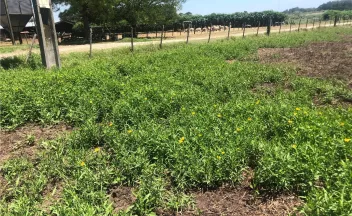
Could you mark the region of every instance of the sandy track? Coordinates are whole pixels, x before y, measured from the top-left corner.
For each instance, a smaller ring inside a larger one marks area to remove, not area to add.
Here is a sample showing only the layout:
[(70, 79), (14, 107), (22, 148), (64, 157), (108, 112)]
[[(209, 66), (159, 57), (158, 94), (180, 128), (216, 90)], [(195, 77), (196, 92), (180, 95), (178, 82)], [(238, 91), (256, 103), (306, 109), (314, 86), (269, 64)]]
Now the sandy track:
[[(65, 45), (59, 46), (60, 54), (64, 54), (76, 52), (89, 52), (90, 47), (88, 43), (84, 45)], [(124, 43), (116, 42), (109, 42), (107, 43), (101, 43), (93, 44), (93, 51), (119, 48), (123, 48), (130, 47), (131, 44), (128, 42)], [(208, 40), (208, 33), (198, 34), (190, 34), (189, 42), (196, 41)], [(182, 35), (171, 39), (167, 39), (162, 42), (165, 44), (186, 42), (186, 36), (183, 32)], [(14, 51), (16, 52), (0, 54), (0, 58), (4, 58), (23, 55), (27, 55), (28, 51)], [(227, 37), (227, 32), (214, 32), (211, 37), (211, 40), (223, 39)], [(135, 42), (133, 46), (137, 46), (156, 45), (161, 42), (153, 40), (155, 41), (141, 42)], [(242, 37), (244, 32), (232, 28), (230, 36), (233, 37)], [(245, 36), (254, 35), (257, 33), (257, 28), (251, 28), (246, 30)], [(289, 26), (285, 26), (285, 28), (281, 29), (281, 32), (290, 32)], [(259, 34), (265, 34), (266, 32), (265, 27), (260, 29)], [(278, 33), (279, 31), (278, 27), (274, 27), (271, 33)], [(298, 26), (292, 27), (292, 31), (298, 30)], [(39, 49), (35, 49), (32, 53), (39, 53), (40, 51)], [(307, 27), (307, 29), (313, 29), (313, 25)], [(306, 29), (303, 24), (300, 29)], [(332, 25), (323, 26), (326, 27), (332, 27)], [(317, 28), (317, 24), (315, 27)]]

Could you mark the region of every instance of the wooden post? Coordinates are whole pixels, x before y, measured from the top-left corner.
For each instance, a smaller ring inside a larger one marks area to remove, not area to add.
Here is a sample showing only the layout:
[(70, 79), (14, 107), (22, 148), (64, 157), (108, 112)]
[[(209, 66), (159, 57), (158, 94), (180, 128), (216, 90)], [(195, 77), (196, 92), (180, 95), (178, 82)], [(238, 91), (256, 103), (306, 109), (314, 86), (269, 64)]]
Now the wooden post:
[(335, 16), (334, 21), (334, 27), (338, 26), (337, 25), (338, 18), (339, 17)]
[(162, 49), (163, 40), (164, 36), (164, 24), (162, 27), (162, 33), (160, 43), (160, 49)]
[(30, 48), (28, 55), (25, 62), (27, 63), (30, 57), (31, 57), (32, 51), (35, 41), (37, 35), (35, 34), (34, 34)]
[(230, 34), (231, 28), (232, 26), (230, 21), (229, 25), (228, 34), (228, 41), (230, 38)]
[(5, 10), (7, 16), (10, 33), (12, 44), (14, 45), (16, 44), (13, 31), (12, 25), (9, 13), (7, 0), (4, 0)]
[(36, 22), (37, 32), (39, 40), (41, 55), (43, 65), (48, 69), (56, 65), (57, 68), (61, 68), (61, 64), (58, 46), (57, 36), (55, 26), (52, 8), (51, 5), (51, 1), (47, 1), (48, 5), (40, 5), (38, 0), (32, 0), (32, 3), (34, 11)]
[(290, 20), (290, 34), (292, 31), (292, 20)]
[(211, 36), (213, 25), (212, 27), (212, 23), (209, 31), (209, 34), (208, 43), (210, 43)]
[(267, 35), (270, 36), (272, 23), (272, 19), (270, 18), (268, 22), (267, 29)]
[(89, 57), (92, 58), (92, 38), (93, 32), (91, 26), (90, 29), (90, 53)]
[(256, 36), (260, 35), (259, 34), (260, 24), (260, 20), (258, 24), (257, 32)]
[(279, 34), (281, 34), (282, 23), (280, 22)]
[(306, 28), (307, 29), (308, 29), (308, 25), (309, 19), (307, 17)]
[(186, 44), (190, 43), (189, 42), (190, 26), (190, 23), (188, 26), (187, 35), (187, 39)]
[(134, 43), (133, 43), (134, 41), (133, 38), (134, 40), (133, 35), (134, 30), (133, 32), (133, 27), (131, 27), (131, 52), (135, 51), (134, 50)]
[(243, 28), (243, 38), (245, 38), (245, 35), (246, 23), (244, 23)]
[(315, 19), (313, 19), (313, 30), (315, 26)]
[(300, 32), (301, 20), (300, 18), (298, 29), (298, 32)]

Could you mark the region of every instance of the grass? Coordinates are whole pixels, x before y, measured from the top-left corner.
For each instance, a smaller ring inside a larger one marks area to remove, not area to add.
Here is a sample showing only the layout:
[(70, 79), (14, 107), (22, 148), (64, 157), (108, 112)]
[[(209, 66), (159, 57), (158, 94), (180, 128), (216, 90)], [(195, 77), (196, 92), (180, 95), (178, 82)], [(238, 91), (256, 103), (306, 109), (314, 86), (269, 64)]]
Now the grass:
[[(21, 45), (17, 45), (11, 46), (13, 45), (0, 46), (0, 53), (9, 53), (17, 51), (23, 51), (28, 50), (29, 52), (30, 46), (31, 45), (23, 44)], [(39, 48), (39, 45), (34, 45), (33, 48)]]
[[(37, 160), (31, 160), (25, 157), (10, 160), (1, 165), (1, 174), (8, 182), (8, 188), (0, 201), (0, 215), (43, 215), (47, 212), (40, 207), (44, 199), (42, 191), (52, 182), (60, 182), (64, 187), (60, 199), (50, 205), (51, 213), (59, 215), (111, 215), (113, 210), (106, 191), (113, 185), (122, 185), (135, 188), (136, 201), (133, 206), (121, 214), (148, 215), (160, 208), (177, 210), (191, 205), (192, 200), (185, 192), (190, 189), (216, 187), (226, 183), (236, 185), (242, 181), (242, 172), (251, 169), (255, 171), (252, 186), (258, 193), (294, 193), (302, 197), (306, 203), (301, 210), (305, 215), (348, 215), (352, 213), (352, 174), (351, 149), (352, 110), (340, 107), (317, 107), (312, 102), (316, 93), (328, 98), (343, 95), (351, 98), (351, 92), (340, 82), (296, 76), (292, 68), (282, 65), (264, 65), (252, 60), (258, 48), (302, 46), (309, 42), (339, 40), (343, 35), (352, 34), (352, 28), (328, 28), (315, 31), (242, 39), (223, 40), (208, 44), (182, 44), (166, 45), (164, 50), (158, 50), (157, 46), (138, 47), (133, 55), (126, 49), (97, 52), (91, 60), (84, 54), (73, 54), (62, 56), (63, 69), (48, 72), (40, 66), (39, 56), (35, 56), (28, 64), (8, 64), (7, 70), (0, 68), (0, 125), (5, 129), (13, 129), (30, 122), (46, 125), (64, 122), (80, 129), (68, 136), (55, 141), (40, 143), (41, 151)], [(260, 91), (253, 92), (253, 88), (269, 82), (276, 86), (274, 92)], [(240, 60), (230, 64), (225, 62), (232, 59)]]

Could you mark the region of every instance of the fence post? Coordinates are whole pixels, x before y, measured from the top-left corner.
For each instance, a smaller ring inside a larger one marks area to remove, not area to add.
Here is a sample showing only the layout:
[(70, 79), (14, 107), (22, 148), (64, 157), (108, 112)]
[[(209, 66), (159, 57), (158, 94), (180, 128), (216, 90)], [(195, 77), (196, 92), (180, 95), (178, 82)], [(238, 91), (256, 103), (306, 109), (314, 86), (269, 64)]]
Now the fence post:
[(211, 25), (209, 33), (208, 43), (210, 43), (211, 35), (213, 27), (211, 23)]
[(134, 43), (133, 38), (133, 27), (131, 27), (131, 52), (135, 51), (134, 50), (134, 44), (133, 41)]
[(162, 27), (161, 39), (160, 42), (160, 49), (162, 49), (163, 40), (164, 36), (164, 24)]
[(307, 29), (308, 29), (308, 25), (309, 19), (307, 17), (306, 28)]
[(190, 43), (189, 42), (190, 26), (190, 23), (188, 26), (187, 35), (187, 39), (186, 44)]
[(92, 55), (92, 29), (90, 26), (90, 54), (89, 56), (91, 59)]
[(228, 35), (228, 41), (230, 38), (230, 33), (232, 25), (231, 21), (229, 24)]
[(282, 23), (280, 21), (280, 25), (279, 34), (281, 34)]
[(336, 27), (338, 19), (337, 15), (336, 17), (335, 15), (334, 23), (334, 27)]
[(272, 20), (270, 17), (267, 27), (267, 35), (270, 36), (271, 30)]
[(300, 18), (298, 29), (298, 32), (300, 32), (301, 20)]
[(292, 20), (290, 20), (290, 34), (292, 31)]
[(259, 34), (260, 24), (260, 20), (258, 24), (257, 32), (256, 36), (260, 35)]
[(313, 29), (314, 31), (315, 23), (315, 19), (313, 19)]
[(244, 22), (243, 29), (243, 39), (245, 36), (246, 22), (245, 24)]

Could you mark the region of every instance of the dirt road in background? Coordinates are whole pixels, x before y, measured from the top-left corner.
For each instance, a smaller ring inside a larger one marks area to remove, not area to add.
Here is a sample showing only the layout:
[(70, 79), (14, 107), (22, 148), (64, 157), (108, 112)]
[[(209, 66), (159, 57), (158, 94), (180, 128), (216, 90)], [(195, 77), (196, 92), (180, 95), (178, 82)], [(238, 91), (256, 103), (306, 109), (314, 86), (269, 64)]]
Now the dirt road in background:
[[(131, 46), (130, 42), (123, 43), (119, 42), (108, 42), (102, 43), (93, 44), (93, 52), (99, 50), (103, 50), (119, 48), (125, 48)], [(64, 54), (78, 52), (89, 52), (90, 47), (88, 43), (84, 45), (63, 45), (59, 46), (60, 54)], [(163, 44), (177, 43), (186, 42), (186, 33), (181, 33), (181, 37), (177, 32), (174, 33), (175, 37), (173, 38), (169, 38), (163, 41)], [(209, 34), (204, 32), (202, 33), (190, 34), (189, 42), (200, 41), (204, 40), (204, 41), (208, 40)], [(0, 59), (10, 57), (23, 55), (27, 55), (28, 51), (19, 50), (14, 52), (0, 54)], [(227, 37), (228, 33), (229, 32), (225, 31), (221, 32), (212, 32), (211, 40), (223, 39)], [(243, 31), (236, 28), (232, 28), (230, 34), (231, 37), (243, 37)], [(153, 40), (155, 41), (142, 42), (138, 42), (134, 43), (134, 46), (157, 45), (161, 42)], [(257, 28), (247, 28), (245, 34), (246, 36), (253, 35), (257, 35)], [(290, 30), (289, 24), (282, 27), (281, 32), (289, 32)], [(266, 27), (261, 27), (258, 34), (266, 34)], [(271, 33), (276, 33), (280, 32), (279, 27), (273, 27)], [(305, 29), (305, 25), (301, 25), (301, 30), (308, 29), (313, 29), (313, 25), (311, 25), (306, 28)], [(295, 31), (298, 30), (298, 25), (293, 25), (291, 31)], [(40, 51), (39, 49), (35, 49), (32, 53), (39, 53)], [(332, 27), (333, 25), (326, 24), (328, 25), (321, 25), (324, 27)], [(319, 25), (314, 25), (316, 29)]]

